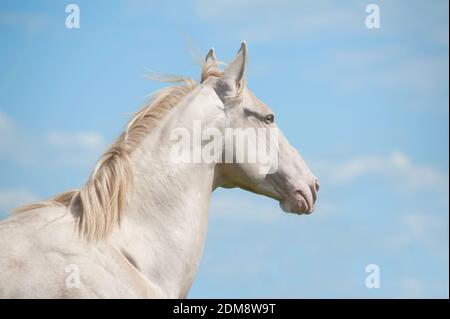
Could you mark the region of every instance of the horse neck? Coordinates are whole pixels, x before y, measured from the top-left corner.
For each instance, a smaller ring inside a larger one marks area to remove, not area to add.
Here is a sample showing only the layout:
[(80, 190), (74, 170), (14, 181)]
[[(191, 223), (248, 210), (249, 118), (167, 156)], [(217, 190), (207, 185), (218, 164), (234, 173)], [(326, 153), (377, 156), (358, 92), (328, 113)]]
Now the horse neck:
[(134, 168), (134, 186), (129, 198), (127, 211), (119, 232), (116, 238), (124, 255), (129, 256), (142, 273), (153, 283), (160, 287), (164, 296), (184, 297), (191, 285), (200, 260), (207, 226), (209, 202), (214, 185), (215, 164), (195, 163), (182, 164), (173, 162), (169, 159), (172, 143), (169, 138), (171, 129), (185, 127), (189, 132), (192, 128), (192, 120), (200, 117), (204, 119), (213, 118), (205, 109), (217, 112), (213, 107), (204, 104), (209, 102), (205, 92), (190, 93), (196, 97), (187, 97), (166, 116), (150, 135), (146, 137), (131, 158)]

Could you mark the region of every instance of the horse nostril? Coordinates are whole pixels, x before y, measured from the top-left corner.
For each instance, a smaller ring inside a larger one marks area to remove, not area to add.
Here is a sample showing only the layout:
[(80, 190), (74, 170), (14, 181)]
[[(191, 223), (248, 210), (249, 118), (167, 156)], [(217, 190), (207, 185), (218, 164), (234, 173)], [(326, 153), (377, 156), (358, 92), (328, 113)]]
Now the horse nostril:
[(315, 182), (315, 186), (316, 192), (318, 192), (320, 188), (320, 185), (317, 179)]

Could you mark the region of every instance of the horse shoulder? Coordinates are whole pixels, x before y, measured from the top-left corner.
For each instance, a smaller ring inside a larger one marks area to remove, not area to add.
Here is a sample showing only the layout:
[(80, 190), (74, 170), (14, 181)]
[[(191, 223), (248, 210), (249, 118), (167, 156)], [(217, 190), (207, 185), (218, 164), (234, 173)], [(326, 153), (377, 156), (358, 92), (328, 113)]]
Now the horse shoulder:
[(107, 242), (99, 243), (87, 243), (77, 234), (75, 219), (65, 207), (45, 207), (25, 212), (15, 213), (0, 223), (0, 298), (108, 298), (157, 298), (162, 296), (161, 292), (138, 271), (123, 258), (115, 247)]

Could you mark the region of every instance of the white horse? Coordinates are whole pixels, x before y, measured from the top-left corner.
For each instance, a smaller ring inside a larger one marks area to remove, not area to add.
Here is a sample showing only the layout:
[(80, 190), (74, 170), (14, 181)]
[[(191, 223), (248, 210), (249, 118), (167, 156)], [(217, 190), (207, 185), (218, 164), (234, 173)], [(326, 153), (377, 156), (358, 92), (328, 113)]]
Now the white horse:
[(184, 85), (165, 88), (157, 93), (149, 104), (133, 116), (125, 131), (99, 160), (91, 177), (81, 189), (65, 192), (45, 202), (32, 204), (18, 209), (0, 224), (0, 297), (7, 298), (183, 298), (187, 296), (197, 270), (202, 253), (208, 218), (208, 210), (211, 192), (218, 187), (237, 187), (278, 200), (284, 211), (299, 214), (313, 212), (319, 187), (317, 180), (298, 153), (279, 131), (277, 138), (277, 170), (262, 175), (261, 162), (175, 162), (169, 158), (176, 142), (170, 136), (174, 129), (184, 128), (191, 133), (193, 120), (201, 120), (202, 126), (224, 132), (228, 128), (269, 128), (277, 130), (272, 111), (252, 94), (245, 84), (247, 57), (247, 46), (244, 42), (233, 61), (222, 71), (219, 67), (213, 49), (209, 51), (202, 69), (201, 83), (197, 84), (189, 79)]

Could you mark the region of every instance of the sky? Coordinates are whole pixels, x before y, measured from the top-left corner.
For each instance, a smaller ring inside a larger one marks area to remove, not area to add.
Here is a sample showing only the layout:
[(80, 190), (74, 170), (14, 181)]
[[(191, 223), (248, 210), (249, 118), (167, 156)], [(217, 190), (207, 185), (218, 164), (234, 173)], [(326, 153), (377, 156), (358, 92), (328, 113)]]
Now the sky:
[[(296, 1), (292, 0), (190, 1), (0, 1), (0, 216), (6, 217), (9, 210), (17, 205), (46, 198), (64, 190), (83, 186), (101, 152), (120, 134), (131, 114), (142, 106), (150, 94), (165, 85), (145, 79), (150, 70), (200, 78), (198, 60), (213, 46), (220, 61), (230, 61), (244, 39), (249, 47), (248, 84), (257, 97), (270, 106), (276, 115), (276, 121), (292, 145), (297, 148), (320, 181), (321, 187), (316, 211), (310, 216), (285, 214), (274, 200), (240, 190), (218, 190), (213, 194), (208, 231), (200, 268), (188, 298), (449, 298), (449, 292), (449, 22), (447, 1)], [(80, 29), (66, 29), (66, 6), (71, 2), (80, 7)], [(371, 3), (379, 5), (380, 28), (366, 28), (366, 6)], [(380, 283), (379, 288), (368, 288), (366, 267), (372, 263), (378, 266)]]

